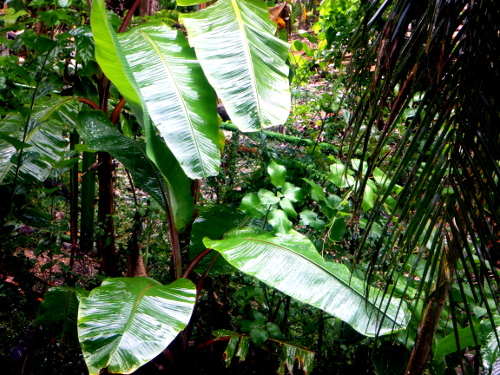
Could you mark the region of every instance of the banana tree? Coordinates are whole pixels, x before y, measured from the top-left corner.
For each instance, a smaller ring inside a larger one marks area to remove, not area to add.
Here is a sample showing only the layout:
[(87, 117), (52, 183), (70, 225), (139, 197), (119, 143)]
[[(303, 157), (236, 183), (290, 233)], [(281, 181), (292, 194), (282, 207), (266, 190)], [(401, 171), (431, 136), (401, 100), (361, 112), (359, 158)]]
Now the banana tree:
[[(188, 30), (189, 42), (180, 31), (172, 30), (163, 25), (146, 24), (117, 35), (108, 19), (104, 0), (93, 0), (91, 22), (96, 58), (102, 70), (119, 91), (134, 114), (145, 136), (145, 144), (133, 141), (118, 132), (103, 111), (83, 111), (78, 115), (77, 128), (90, 151), (106, 150), (126, 165), (143, 188), (167, 207), (170, 231), (175, 282), (166, 286), (147, 278), (110, 278), (88, 295), (78, 293), (78, 334), (90, 374), (98, 374), (104, 367), (112, 372), (131, 373), (160, 353), (189, 322), (196, 299), (196, 286), (187, 278), (195, 263), (189, 265), (184, 273), (175, 232), (191, 221), (194, 206), (188, 193), (190, 180), (217, 175), (220, 159), (218, 141), (217, 96), (222, 100), (235, 125), (242, 131), (255, 131), (265, 127), (284, 123), (289, 113), (290, 99), (286, 61), (288, 46), (273, 35), (275, 27), (263, 2), (255, 0), (221, 0), (201, 11), (180, 17)], [(388, 334), (404, 329), (409, 319), (405, 301), (388, 296), (353, 276), (345, 266), (325, 261), (306, 237), (288, 227), (275, 231), (265, 231), (244, 227), (227, 231), (222, 239), (204, 239), (205, 246), (219, 252), (230, 264), (299, 300), (317, 307), (346, 322), (362, 334), (369, 336)], [(43, 302), (63, 308), (65, 304), (53, 303), (52, 298), (64, 300), (74, 296), (70, 290), (59, 290)], [(72, 309), (61, 312), (59, 316), (67, 317)], [(197, 263), (208, 250), (194, 259)], [(271, 178), (285, 184), (282, 177), (276, 178)], [(195, 3), (187, 1), (178, 4), (186, 5)]]

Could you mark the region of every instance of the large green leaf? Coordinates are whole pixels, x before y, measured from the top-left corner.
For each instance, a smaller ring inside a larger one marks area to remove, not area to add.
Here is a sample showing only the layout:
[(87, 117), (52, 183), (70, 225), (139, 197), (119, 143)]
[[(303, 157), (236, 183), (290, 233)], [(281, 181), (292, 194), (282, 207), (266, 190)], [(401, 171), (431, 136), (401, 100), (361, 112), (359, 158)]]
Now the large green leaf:
[(479, 332), (482, 345), (482, 351), (481, 349), (482, 359), (483, 365), (487, 373), (491, 373), (495, 366), (495, 364), (499, 361), (500, 355), (500, 316), (494, 316), (493, 322), (486, 320), (482, 320), (480, 324), (480, 332)]
[(119, 278), (105, 280), (101, 286), (93, 290), (87, 298), (82, 298), (80, 302), (78, 322), (78, 332), (81, 345), (90, 375), (98, 375), (101, 369), (108, 367), (109, 373), (131, 373), (157, 355), (185, 328), (191, 317), (195, 301), (196, 293), (195, 285), (187, 279), (180, 279), (166, 287), (149, 278), (135, 277), (137, 278)]
[(118, 36), (118, 38), (134, 76), (149, 114), (170, 149), (180, 163), (187, 175), (193, 179), (217, 175), (220, 161), (220, 153), (217, 146), (218, 124), (215, 93), (205, 77), (194, 52), (181, 32), (172, 30), (163, 25), (148, 25)]
[[(199, 212), (197, 217), (192, 226), (189, 251), (190, 258), (193, 259), (206, 248), (202, 240), (208, 236), (218, 239), (222, 238), (223, 234), (233, 228), (250, 226), (262, 228), (264, 221), (262, 218), (250, 218), (242, 211), (228, 205), (213, 206), (208, 210)], [(219, 256), (215, 263), (211, 267), (209, 275), (215, 275), (235, 272), (235, 268), (228, 264), (224, 258)], [(197, 266), (196, 271), (202, 273), (208, 268), (214, 257), (218, 253), (212, 252), (203, 258)]]
[(103, 151), (108, 152), (121, 162), (129, 171), (132, 175), (136, 185), (150, 194), (161, 206), (166, 207), (166, 189), (164, 184), (163, 177), (151, 160), (147, 157), (144, 145), (125, 136), (116, 129), (102, 111), (94, 110), (84, 110), (79, 113), (78, 118), (77, 130), (89, 148), (95, 151)]
[[(446, 355), (460, 351), (467, 347), (473, 347), (477, 346), (477, 338), (474, 336), (479, 334), (479, 325), (474, 325), (474, 327), (470, 326), (458, 330), (449, 334), (443, 338), (439, 340), (434, 350), (434, 362), (442, 361)], [(458, 336), (458, 342), (456, 341)]]
[(107, 17), (106, 9), (104, 0), (95, 0), (92, 2), (91, 21), (91, 27), (95, 45), (95, 57), (100, 67), (108, 79), (113, 83), (123, 96), (134, 113), (139, 123), (144, 124), (144, 116), (142, 100), (139, 94), (139, 90), (116, 35)]
[[(77, 107), (75, 99), (66, 97), (48, 100), (33, 108), (32, 114), (27, 119), (18, 113), (12, 113), (6, 116), (0, 123), (0, 183), (12, 181), (16, 172), (18, 152), (23, 148), (21, 165), (17, 182), (22, 183), (30, 182), (35, 180), (42, 181), (46, 179), (59, 161), (63, 158), (67, 149), (68, 141), (63, 136), (63, 131), (69, 130), (76, 117)], [(23, 140), (25, 126), (27, 127), (26, 136)]]
[[(132, 175), (137, 186), (151, 195), (162, 207), (166, 207), (168, 199), (174, 210), (176, 227), (179, 229), (191, 220), (194, 208), (190, 191), (190, 181), (182, 172), (172, 154), (165, 153), (163, 162), (169, 166), (163, 176), (154, 163), (146, 154), (145, 145), (129, 138), (120, 133), (111, 123), (102, 111), (90, 110), (83, 110), (78, 116), (78, 122), (77, 129), (89, 148), (96, 151), (105, 151), (110, 153), (126, 167)], [(169, 190), (165, 185), (165, 181), (169, 185)]]
[(179, 19), (184, 23), (188, 31), (190, 44), (195, 47), (197, 57), (208, 79), (223, 102), (232, 121), (241, 131), (257, 131), (263, 127), (283, 124), (289, 115), (290, 105), (290, 96), (288, 80), (288, 67), (285, 63), (289, 47), (287, 44), (273, 36), (276, 26), (270, 19), (266, 3), (259, 0), (220, 0), (205, 9), (194, 13), (179, 15)]
[(344, 321), (361, 333), (368, 336), (387, 334), (406, 327), (407, 321), (407, 309), (404, 302), (394, 298), (390, 299), (381, 297), (381, 292), (371, 288), (368, 299), (366, 295), (366, 285), (358, 279), (352, 276), (345, 265), (325, 261), (318, 253), (312, 243), (304, 236), (292, 230), (286, 234), (274, 234), (249, 228), (230, 231), (222, 240), (211, 240), (207, 238), (204, 241), (206, 247), (214, 249), (221, 253), (228, 262), (242, 271), (249, 274), (299, 300), (324, 310)]
[(62, 322), (62, 333), (64, 334), (68, 333), (76, 335), (76, 331), (77, 315), (79, 303), (79, 298), (88, 296), (90, 292), (84, 289), (69, 287), (54, 287), (49, 289), (45, 295), (41, 304), (34, 325), (50, 325), (56, 323)]
[(194, 210), (194, 206), (193, 197), (191, 193), (191, 181), (187, 176), (178, 162), (163, 140), (154, 133), (154, 127), (149, 121), (146, 126), (146, 144), (147, 156), (154, 162), (165, 178), (168, 187), (167, 191), (168, 197), (169, 209), (173, 216), (175, 227), (179, 230), (192, 221)]

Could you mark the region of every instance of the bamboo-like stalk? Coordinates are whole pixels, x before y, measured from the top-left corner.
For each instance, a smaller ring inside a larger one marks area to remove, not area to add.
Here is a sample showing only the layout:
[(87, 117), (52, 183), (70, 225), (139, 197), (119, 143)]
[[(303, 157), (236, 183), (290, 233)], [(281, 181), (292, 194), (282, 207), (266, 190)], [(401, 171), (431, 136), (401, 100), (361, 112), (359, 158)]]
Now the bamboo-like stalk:
[(81, 203), (80, 230), (81, 234), (80, 239), (80, 249), (84, 254), (88, 254), (93, 249), (94, 227), (94, 212), (95, 214), (94, 203), (96, 190), (95, 171), (91, 168), (94, 164), (96, 159), (95, 154), (90, 152), (83, 152), (82, 159), (81, 191)]
[[(274, 132), (266, 131), (261, 131), (267, 138), (282, 141), (288, 143), (305, 146), (311, 146), (311, 147), (315, 145), (315, 141), (310, 139), (297, 137)], [(234, 124), (227, 122), (221, 124), (220, 129), (231, 131), (234, 132), (239, 130)], [(320, 142), (316, 144), (321, 148), (328, 150), (337, 151), (338, 147), (332, 144), (323, 142)]]
[[(70, 270), (73, 270), (75, 257), (76, 257), (76, 251), (78, 243), (78, 202), (79, 198), (78, 181), (78, 162), (79, 154), (73, 157), (78, 161), (71, 167), (70, 174), (70, 229), (71, 245)], [(70, 149), (74, 150), (76, 143), (77, 145), (80, 141), (78, 133), (74, 130), (70, 135)], [(70, 283), (72, 279), (71, 274), (68, 274), (66, 278)]]

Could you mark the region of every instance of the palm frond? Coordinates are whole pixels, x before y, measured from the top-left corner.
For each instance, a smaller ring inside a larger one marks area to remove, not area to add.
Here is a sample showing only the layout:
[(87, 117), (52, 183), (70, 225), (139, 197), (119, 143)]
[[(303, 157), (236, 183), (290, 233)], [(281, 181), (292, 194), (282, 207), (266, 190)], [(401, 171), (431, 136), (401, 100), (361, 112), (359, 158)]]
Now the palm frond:
[[(440, 296), (451, 302), (459, 296), (470, 321), (459, 323), (472, 325), (473, 305), (485, 308), (491, 323), (500, 312), (498, 300), (500, 253), (499, 230), (500, 220), (500, 141), (499, 137), (500, 111), (500, 5), (492, 0), (421, 1), (416, 0), (375, 1), (370, 8), (365, 23), (357, 32), (350, 47), (357, 56), (352, 71), (350, 91), (360, 98), (352, 119), (346, 141), (348, 145), (347, 160), (359, 158), (368, 162), (368, 170), (358, 174), (358, 201), (376, 166), (387, 172), (389, 186), (370, 212), (368, 224), (361, 236), (358, 256), (371, 259), (371, 277), (380, 272), (389, 283), (404, 271), (408, 280), (422, 280), (416, 298), (431, 301), (442, 287), (447, 290)], [(369, 228), (381, 215), (387, 215), (384, 239), (374, 245), (368, 240)], [(396, 205), (388, 215), (383, 210), (395, 183), (404, 187), (396, 199)], [(424, 342), (428, 352), (420, 352), (425, 364), (430, 348), (429, 342)], [(430, 330), (433, 337), (439, 324), (435, 320)], [(414, 352), (423, 348), (417, 344), (423, 338), (417, 335)], [(416, 269), (422, 261), (425, 265), (424, 274)], [(420, 321), (420, 329), (425, 323), (427, 308)], [(383, 21), (384, 25), (379, 32), (373, 29)], [(422, 367), (421, 363), (411, 362), (414, 369)]]

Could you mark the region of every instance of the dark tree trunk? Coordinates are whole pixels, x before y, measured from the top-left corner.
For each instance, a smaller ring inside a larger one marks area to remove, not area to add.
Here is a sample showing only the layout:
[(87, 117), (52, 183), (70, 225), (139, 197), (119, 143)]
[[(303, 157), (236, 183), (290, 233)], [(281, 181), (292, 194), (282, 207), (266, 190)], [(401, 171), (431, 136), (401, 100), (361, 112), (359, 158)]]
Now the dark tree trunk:
[(114, 191), (112, 158), (110, 154), (105, 152), (99, 152), (98, 155), (99, 201), (98, 205), (99, 211), (99, 221), (102, 226), (103, 232), (100, 236), (98, 242), (98, 250), (102, 258), (101, 269), (107, 276), (118, 276), (118, 252), (115, 245), (114, 222), (113, 216), (114, 212)]
[(139, 14), (140, 16), (144, 16), (153, 15), (158, 9), (158, 0), (142, 0), (140, 5), (139, 8)]

